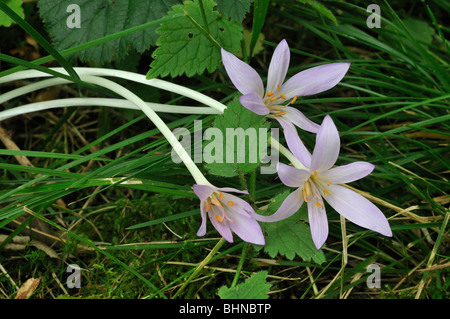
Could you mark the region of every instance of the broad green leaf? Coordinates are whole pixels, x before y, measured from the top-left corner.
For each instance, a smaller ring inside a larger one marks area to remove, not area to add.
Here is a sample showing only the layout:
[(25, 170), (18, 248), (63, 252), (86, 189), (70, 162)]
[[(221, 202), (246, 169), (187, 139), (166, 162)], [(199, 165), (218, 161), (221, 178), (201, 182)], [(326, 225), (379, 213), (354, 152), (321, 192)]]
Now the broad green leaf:
[(252, 275), (250, 278), (245, 280), (245, 282), (238, 285), (230, 288), (223, 286), (219, 289), (218, 293), (221, 299), (267, 299), (268, 297), (267, 293), (269, 292), (271, 285), (266, 282), (267, 271), (262, 271)]
[[(311, 236), (309, 225), (308, 225), (301, 220), (307, 218), (307, 206), (303, 204), (299, 211), (289, 218), (277, 222), (269, 223), (261, 223), (266, 235), (264, 250), (273, 258), (278, 254), (282, 255), (291, 260), (297, 255), (307, 262), (312, 260), (319, 264), (325, 262), (325, 257), (322, 251), (316, 249)], [(286, 197), (289, 195), (290, 191), (286, 191), (276, 196), (266, 211), (268, 215), (275, 213)]]
[[(203, 148), (204, 160), (206, 168), (211, 174), (227, 177), (239, 176), (239, 172), (246, 173), (254, 169), (260, 165), (265, 153), (269, 131), (269, 123), (265, 121), (265, 117), (256, 114), (243, 107), (236, 97), (232, 102), (229, 103), (223, 115), (217, 115), (213, 124), (213, 128), (207, 129), (204, 134), (206, 141)], [(265, 149), (260, 153), (259, 148)]]
[[(22, 18), (24, 18), (24, 11), (22, 7), (22, 0), (2, 0), (5, 4), (15, 12)], [(0, 26), (8, 27), (15, 22), (6, 14), (6, 13), (1, 10), (0, 11)]]
[(315, 0), (297, 0), (301, 3), (310, 5), (313, 9), (322, 15), (333, 21), (336, 25), (338, 25), (337, 21), (335, 17), (331, 11), (322, 4), (319, 2)]
[[(99, 0), (39, 0), (38, 5), (41, 17), (55, 47), (59, 50), (70, 48), (141, 24), (158, 19), (165, 15), (172, 5), (179, 4), (182, 0), (154, 0), (150, 1), (132, 0), (109, 1)], [(158, 36), (155, 32), (157, 25), (102, 44), (79, 52), (78, 57), (84, 62), (93, 62), (99, 64), (119, 60), (125, 57), (130, 49), (134, 49), (141, 53), (156, 43)], [(79, 12), (79, 29), (77, 25), (77, 12)], [(79, 10), (69, 5), (79, 5)]]
[(239, 50), (240, 41), (243, 33), (241, 26), (222, 17), (218, 11), (214, 10), (215, 3), (211, 0), (202, 0), (204, 15), (199, 0), (193, 1), (185, 1), (183, 5), (179, 5), (173, 6), (172, 10), (168, 14), (169, 16), (177, 14), (184, 13), (184, 17), (174, 20), (162, 23), (160, 27), (156, 31), (160, 36), (157, 42), (158, 47), (152, 55), (154, 59), (150, 65), (150, 69), (147, 74), (147, 78), (164, 77), (170, 74), (173, 77), (185, 74), (189, 77), (202, 73), (206, 70), (211, 73), (220, 65), (221, 59), (220, 47), (230, 52), (235, 53)]
[(242, 23), (243, 20), (246, 14), (249, 10), (253, 0), (216, 0), (217, 6), (217, 10), (223, 14), (226, 17), (238, 23)]

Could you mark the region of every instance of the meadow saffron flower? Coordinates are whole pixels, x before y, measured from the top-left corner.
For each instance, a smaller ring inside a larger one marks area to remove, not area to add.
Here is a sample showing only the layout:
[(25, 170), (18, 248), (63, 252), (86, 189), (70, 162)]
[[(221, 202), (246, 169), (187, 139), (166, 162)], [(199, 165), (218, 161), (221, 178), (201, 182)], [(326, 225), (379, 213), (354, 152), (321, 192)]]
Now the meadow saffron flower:
[(362, 178), (373, 172), (374, 166), (367, 162), (360, 161), (341, 166), (333, 167), (338, 157), (340, 148), (340, 141), (339, 134), (330, 116), (327, 115), (319, 129), (316, 136), (316, 143), (313, 154), (309, 154), (308, 163), (304, 165), (294, 162), (294, 167), (280, 163), (277, 168), (279, 177), (283, 184), (297, 189), (288, 196), (277, 211), (271, 216), (252, 215), (258, 220), (265, 222), (272, 222), (284, 219), (297, 212), (303, 203), (307, 203), (309, 223), (313, 240), (317, 250), (321, 247), (328, 237), (328, 222), (325, 210), (324, 200), (340, 214), (352, 222), (360, 226), (380, 233), (390, 237), (392, 233), (388, 222), (382, 212), (369, 200), (341, 184), (348, 183)]
[[(299, 137), (295, 125), (306, 131), (314, 133), (318, 131), (319, 125), (311, 121), (301, 112), (295, 108), (290, 106), (301, 96), (313, 95), (330, 89), (339, 83), (349, 69), (350, 63), (331, 63), (307, 69), (298, 73), (285, 82), (284, 82), (288, 69), (290, 58), (290, 52), (287, 42), (283, 39), (275, 49), (268, 70), (267, 84), (265, 92), (262, 80), (255, 70), (232, 54), (222, 49), (222, 60), (227, 73), (235, 87), (243, 94), (239, 99), (240, 103), (249, 110), (260, 115), (265, 115), (278, 121), (283, 128), (287, 144), (298, 144)], [(308, 151), (302, 146), (294, 150), (294, 155), (302, 159)]]
[(203, 236), (206, 232), (207, 215), (215, 228), (228, 242), (233, 243), (233, 238), (232, 231), (238, 235), (244, 241), (260, 245), (265, 245), (265, 240), (260, 225), (250, 213), (256, 214), (250, 204), (238, 197), (227, 193), (232, 192), (244, 194), (248, 194), (248, 191), (242, 191), (232, 188), (219, 188), (209, 185), (203, 185), (195, 184), (193, 187), (194, 192), (199, 198), (201, 202), (200, 207), (202, 219), (202, 223), (197, 233), (197, 236)]

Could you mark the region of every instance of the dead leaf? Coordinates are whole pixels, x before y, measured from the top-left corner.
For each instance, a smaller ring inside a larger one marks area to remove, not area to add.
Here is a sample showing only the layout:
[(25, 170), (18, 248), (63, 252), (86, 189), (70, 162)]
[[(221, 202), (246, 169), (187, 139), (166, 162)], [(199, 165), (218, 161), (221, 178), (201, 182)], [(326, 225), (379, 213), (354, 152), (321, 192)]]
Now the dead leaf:
[(36, 289), (40, 282), (41, 278), (41, 277), (37, 278), (31, 278), (26, 281), (20, 288), (16, 295), (15, 299), (28, 299), (31, 295)]

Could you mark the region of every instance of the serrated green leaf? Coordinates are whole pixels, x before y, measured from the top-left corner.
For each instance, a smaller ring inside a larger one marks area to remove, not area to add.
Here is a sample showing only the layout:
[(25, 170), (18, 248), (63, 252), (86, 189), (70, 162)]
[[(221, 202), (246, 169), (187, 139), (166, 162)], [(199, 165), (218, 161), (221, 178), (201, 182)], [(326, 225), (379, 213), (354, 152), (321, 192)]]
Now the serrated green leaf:
[(211, 73), (220, 65), (221, 59), (220, 46), (230, 52), (235, 53), (239, 50), (240, 41), (242, 38), (242, 27), (234, 22), (229, 21), (220, 15), (219, 12), (214, 10), (215, 3), (211, 0), (202, 0), (204, 15), (198, 0), (193, 1), (187, 1), (182, 5), (175, 5), (167, 15), (172, 15), (184, 13), (185, 17), (163, 23), (156, 31), (160, 36), (157, 42), (158, 47), (153, 54), (154, 61), (150, 64), (150, 69), (147, 74), (147, 78), (164, 77), (170, 74), (173, 78), (174, 77), (184, 74), (190, 77), (197, 74), (201, 74), (206, 70)]
[(310, 5), (313, 9), (322, 15), (333, 21), (336, 25), (338, 25), (337, 21), (335, 17), (331, 11), (322, 4), (319, 2), (315, 0), (297, 0), (301, 3)]
[[(239, 172), (246, 173), (256, 168), (261, 164), (261, 160), (259, 152), (260, 143), (265, 143), (261, 140), (269, 136), (265, 134), (260, 134), (260, 129), (268, 129), (269, 123), (265, 121), (265, 117), (256, 114), (248, 110), (242, 106), (237, 97), (231, 102), (229, 103), (223, 115), (217, 115), (213, 124), (213, 128), (217, 129), (217, 133), (222, 137), (222, 141), (215, 136), (205, 143), (203, 150), (205, 155), (211, 153), (210, 149), (214, 151), (213, 158), (216, 162), (210, 162), (208, 158), (204, 158), (206, 163), (205, 168), (212, 174), (227, 177), (239, 176)], [(222, 156), (217, 156), (217, 151), (222, 151)]]
[[(172, 5), (180, 4), (182, 0), (154, 0), (150, 1), (134, 0), (107, 1), (101, 0), (39, 0), (38, 5), (41, 17), (56, 49), (63, 50), (139, 25), (158, 19), (165, 15)], [(99, 64), (119, 60), (126, 56), (130, 49), (135, 49), (141, 53), (156, 43), (158, 36), (154, 31), (158, 26), (154, 26), (82, 51), (77, 54), (82, 62), (93, 62)], [(80, 20), (80, 28), (69, 28), (67, 22), (76, 11), (68, 10), (70, 4), (75, 4), (79, 6)]]
[(238, 285), (230, 288), (223, 286), (220, 288), (218, 293), (221, 299), (267, 299), (268, 297), (267, 293), (268, 293), (271, 287), (271, 284), (266, 283), (267, 271), (262, 271), (252, 275), (250, 278), (245, 280), (245, 282)]
[[(312, 260), (318, 264), (325, 262), (325, 257), (322, 251), (316, 249), (311, 236), (309, 225), (305, 224), (301, 219), (306, 219), (307, 215), (307, 206), (303, 204), (299, 211), (291, 217), (277, 222), (269, 223), (261, 223), (263, 230), (267, 233), (265, 243), (264, 249), (273, 259), (278, 254), (282, 255), (291, 260), (297, 255), (307, 262)], [(274, 214), (284, 200), (290, 194), (289, 190), (276, 196), (267, 209), (267, 214)]]
[[(4, 0), (4, 3), (15, 12), (22, 18), (24, 18), (24, 11), (22, 7), (22, 0)], [(7, 27), (11, 26), (14, 22), (6, 13), (1, 10), (0, 11), (0, 26), (4, 26)]]
[(226, 17), (238, 23), (242, 23), (243, 20), (246, 14), (249, 10), (253, 0), (216, 0), (217, 6), (218, 11), (222, 13)]

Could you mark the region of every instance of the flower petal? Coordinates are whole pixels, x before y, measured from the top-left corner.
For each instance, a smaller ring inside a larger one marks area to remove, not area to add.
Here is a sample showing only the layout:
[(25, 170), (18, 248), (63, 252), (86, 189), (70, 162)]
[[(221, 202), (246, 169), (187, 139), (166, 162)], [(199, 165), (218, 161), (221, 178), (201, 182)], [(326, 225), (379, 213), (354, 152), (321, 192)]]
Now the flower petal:
[(310, 175), (309, 171), (299, 169), (282, 163), (278, 163), (277, 165), (277, 169), (278, 175), (283, 184), (290, 187), (303, 187), (304, 183), (308, 179)]
[(200, 205), (200, 208), (202, 220), (201, 224), (198, 230), (196, 235), (200, 237), (204, 236), (206, 233), (207, 212), (205, 211), (204, 206), (204, 202), (202, 201)]
[(277, 87), (282, 85), (286, 76), (289, 64), (290, 59), (290, 55), (289, 46), (284, 38), (278, 45), (275, 50), (272, 56), (268, 71), (267, 86), (266, 92), (273, 92), (277, 91)]
[(329, 195), (325, 197), (328, 203), (340, 214), (352, 222), (360, 226), (377, 232), (391, 238), (392, 234), (388, 221), (381, 211), (370, 201), (352, 190), (340, 185), (330, 185), (328, 188)]
[(249, 212), (253, 212), (254, 210), (252, 206), (249, 203), (242, 199), (236, 196), (227, 193), (223, 193), (223, 198), (222, 202), (229, 207), (231, 207), (234, 212), (239, 213), (243, 215), (248, 215)]
[(228, 222), (230, 228), (242, 239), (247, 242), (248, 242), (260, 245), (265, 245), (265, 240), (260, 226), (256, 220), (248, 214), (246, 215), (238, 214), (230, 212), (228, 214), (232, 221)]
[(328, 236), (328, 221), (324, 207), (320, 207), (316, 206), (314, 201), (307, 202), (308, 208), (308, 216), (311, 232), (312, 238), (316, 248), (320, 249), (325, 242)]
[(209, 218), (211, 222), (220, 235), (225, 238), (228, 242), (233, 243), (233, 236), (230, 227), (229, 222), (225, 220), (226, 221), (221, 222), (219, 221), (214, 217), (219, 216), (221, 215), (219, 214), (213, 214), (209, 213)]
[(287, 99), (293, 98), (295, 96), (304, 96), (317, 94), (330, 89), (340, 82), (347, 72), (350, 66), (350, 63), (332, 63), (311, 68), (298, 73), (289, 79), (281, 88), (280, 93), (284, 94)]
[(373, 170), (375, 166), (372, 164), (367, 162), (359, 161), (360, 162), (355, 162), (348, 164), (336, 167), (330, 169), (321, 174), (321, 178), (326, 181), (331, 181), (332, 184), (342, 184), (352, 182), (360, 179), (370, 174)]
[(205, 201), (217, 188), (212, 187), (208, 185), (193, 184), (193, 190), (194, 192), (199, 198), (201, 202)]
[(242, 105), (249, 110), (259, 115), (265, 115), (269, 114), (269, 110), (267, 106), (264, 103), (263, 99), (255, 92), (250, 92), (240, 97), (239, 100)]
[(311, 155), (301, 140), (295, 127), (290, 121), (281, 117), (274, 117), (279, 122), (283, 129), (286, 142), (291, 152), (301, 163), (307, 167), (309, 167), (311, 162)]
[(256, 71), (250, 66), (222, 48), (221, 51), (222, 57), (222, 61), (228, 75), (235, 86), (240, 92), (244, 95), (248, 93), (253, 92), (257, 93), (262, 98), (264, 94), (264, 88), (263, 83), (260, 77)]
[(258, 221), (267, 222), (273, 222), (282, 220), (287, 218), (291, 216), (297, 212), (300, 208), (303, 203), (303, 199), (301, 193), (302, 188), (298, 188), (293, 192), (289, 195), (288, 195), (279, 208), (275, 213), (269, 216), (265, 216), (254, 213), (249, 214)]
[(295, 108), (291, 107), (287, 107), (283, 110), (287, 112), (288, 113), (282, 117), (286, 119), (287, 119), (295, 125), (300, 128), (306, 131), (313, 133), (317, 133), (320, 127), (321, 126), (317, 124), (308, 119), (304, 114)]
[(340, 141), (339, 134), (335, 125), (333, 121), (329, 115), (326, 115), (318, 132), (316, 136), (316, 144), (312, 156), (310, 170), (322, 172), (327, 170), (333, 166), (337, 159), (339, 154), (340, 148)]

